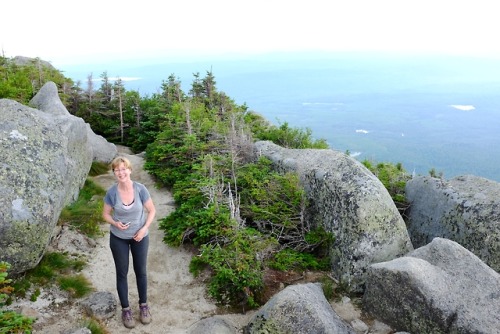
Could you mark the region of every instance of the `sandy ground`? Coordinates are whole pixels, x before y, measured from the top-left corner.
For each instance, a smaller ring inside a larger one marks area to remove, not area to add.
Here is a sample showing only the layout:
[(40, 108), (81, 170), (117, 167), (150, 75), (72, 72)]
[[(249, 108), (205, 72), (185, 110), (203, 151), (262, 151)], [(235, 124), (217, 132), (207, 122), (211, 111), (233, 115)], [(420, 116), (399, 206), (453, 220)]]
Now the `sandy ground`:
[[(180, 248), (169, 247), (163, 241), (164, 232), (158, 229), (158, 223), (151, 225), (150, 234), (150, 247), (148, 261), (148, 302), (150, 306), (153, 319), (152, 324), (142, 325), (138, 320), (136, 328), (131, 330), (125, 329), (121, 321), (120, 312), (108, 322), (107, 326), (111, 333), (184, 333), (189, 326), (199, 320), (217, 313), (217, 308), (214, 302), (207, 298), (205, 285), (201, 282), (195, 280), (189, 270), (189, 265), (192, 254)], [(91, 261), (85, 273), (92, 281), (98, 291), (109, 291), (116, 294), (114, 264), (108, 244), (109, 240), (109, 234), (100, 240), (95, 256)], [(155, 185), (153, 179), (142, 167), (144, 163), (143, 157), (127, 154), (133, 166), (132, 179), (145, 184), (151, 195), (157, 210), (156, 219), (160, 220), (168, 215), (174, 209), (172, 205), (173, 199), (171, 193), (164, 189), (158, 189)], [(135, 285), (135, 278), (132, 268), (129, 273), (129, 299), (132, 307), (138, 303), (138, 297)], [(115, 181), (113, 174), (109, 173), (94, 180), (106, 189)], [(243, 316), (235, 315), (234, 320), (238, 321)], [(138, 318), (138, 310), (133, 315)], [(122, 153), (125, 148), (121, 148)]]

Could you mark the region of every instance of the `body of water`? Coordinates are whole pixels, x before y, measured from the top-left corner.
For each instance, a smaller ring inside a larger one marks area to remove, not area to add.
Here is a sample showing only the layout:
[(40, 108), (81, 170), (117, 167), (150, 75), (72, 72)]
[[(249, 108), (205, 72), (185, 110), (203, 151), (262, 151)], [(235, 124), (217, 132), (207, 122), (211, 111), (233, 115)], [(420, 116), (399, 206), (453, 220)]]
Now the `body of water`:
[(400, 162), (409, 173), (427, 175), (432, 168), (447, 178), (465, 174), (474, 174), (500, 182), (500, 60), (455, 57), (403, 56), (372, 54), (277, 54), (258, 57), (219, 60), (172, 62), (149, 64), (122, 64), (67, 67), (63, 69), (68, 77), (85, 82), (89, 72), (96, 78), (105, 70), (110, 77), (133, 78), (138, 80), (126, 81), (127, 88), (137, 90), (143, 95), (156, 93), (164, 80), (172, 73), (180, 79), (187, 93), (197, 71), (203, 78), (208, 70), (214, 74), (219, 92), (223, 91), (239, 104), (246, 103), (250, 109), (260, 113), (276, 125), (285, 122), (294, 127), (310, 128), (314, 137), (326, 139), (332, 149), (348, 151), (359, 160), (369, 159), (378, 162)]

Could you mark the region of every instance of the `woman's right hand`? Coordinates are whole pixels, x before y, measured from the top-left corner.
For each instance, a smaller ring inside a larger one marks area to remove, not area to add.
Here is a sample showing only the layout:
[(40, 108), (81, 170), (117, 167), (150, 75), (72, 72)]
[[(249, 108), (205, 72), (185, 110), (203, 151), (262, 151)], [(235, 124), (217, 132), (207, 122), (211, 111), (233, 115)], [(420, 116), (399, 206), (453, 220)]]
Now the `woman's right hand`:
[(119, 221), (117, 222), (115, 222), (115, 226), (121, 230), (125, 230), (129, 228), (130, 223), (126, 223)]

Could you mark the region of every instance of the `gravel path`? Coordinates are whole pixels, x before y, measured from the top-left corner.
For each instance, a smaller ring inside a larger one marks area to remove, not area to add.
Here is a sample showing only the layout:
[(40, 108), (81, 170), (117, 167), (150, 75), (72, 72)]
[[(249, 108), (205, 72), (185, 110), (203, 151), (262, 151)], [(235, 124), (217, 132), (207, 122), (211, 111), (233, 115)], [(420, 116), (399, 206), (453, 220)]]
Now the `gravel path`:
[[(158, 222), (151, 224), (150, 235), (150, 247), (148, 261), (149, 284), (148, 289), (148, 297), (153, 319), (152, 323), (148, 325), (142, 325), (138, 320), (136, 327), (131, 330), (125, 329), (121, 321), (119, 306), (116, 315), (107, 322), (107, 327), (111, 333), (184, 333), (190, 325), (201, 319), (215, 314), (217, 310), (215, 303), (207, 298), (205, 285), (193, 278), (189, 271), (189, 265), (192, 254), (181, 248), (168, 247), (163, 241), (163, 231), (158, 230)], [(109, 234), (99, 240), (95, 254), (84, 273), (92, 282), (98, 291), (109, 291), (116, 294), (114, 265), (111, 253), (109, 249)], [(131, 178), (136, 181), (145, 184), (151, 195), (157, 211), (156, 219), (160, 220), (168, 215), (174, 209), (172, 205), (173, 201), (171, 193), (165, 189), (155, 187), (153, 178), (143, 169), (144, 159), (137, 155), (132, 155), (126, 148), (120, 147), (119, 151), (131, 161), (133, 168)], [(133, 271), (130, 267), (129, 276), (129, 299), (134, 312), (134, 316), (138, 319), (138, 310), (134, 310), (134, 303), (138, 302), (137, 292)], [(116, 180), (110, 171), (108, 174), (94, 178), (95, 182), (106, 189)], [(238, 322), (241, 316), (235, 315), (232, 320)]]

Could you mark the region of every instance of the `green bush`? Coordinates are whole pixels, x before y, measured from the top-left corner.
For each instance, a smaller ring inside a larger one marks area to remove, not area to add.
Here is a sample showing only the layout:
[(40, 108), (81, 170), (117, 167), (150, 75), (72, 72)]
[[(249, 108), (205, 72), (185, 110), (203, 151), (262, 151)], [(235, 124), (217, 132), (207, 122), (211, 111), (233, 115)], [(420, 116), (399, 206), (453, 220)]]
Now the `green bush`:
[(91, 331), (92, 334), (109, 334), (109, 333), (108, 329), (107, 331), (105, 325), (102, 324), (100, 320), (93, 318), (87, 318), (83, 320), (82, 319), (81, 326), (87, 328)]
[(22, 315), (16, 312), (8, 310), (0, 310), (0, 334), (6, 334), (17, 333), (30, 334), (32, 331), (32, 326), (34, 319)]
[(255, 136), (261, 140), (268, 140), (283, 147), (289, 148), (302, 149), (306, 148), (327, 149), (329, 147), (325, 139), (320, 139), (316, 140), (312, 138), (312, 132), (309, 128), (303, 129), (290, 127), (288, 123), (286, 121), (278, 127), (272, 126), (265, 128), (257, 128), (261, 131), (255, 132)]
[(10, 264), (6, 262), (2, 261), (0, 263), (0, 308), (4, 306), (5, 306), (6, 299), (7, 301), (9, 295), (13, 292), (14, 288), (13, 287), (9, 285), (12, 281), (11, 279), (7, 279), (8, 275), (8, 271), (10, 268)]
[(332, 236), (321, 229), (315, 228), (303, 220), (306, 204), (305, 193), (300, 183), (298, 175), (294, 173), (281, 174), (273, 171), (269, 159), (261, 157), (256, 163), (243, 165), (238, 172), (239, 193), (241, 198), (241, 213), (248, 225), (256, 228), (262, 233), (276, 239), (280, 244), (287, 248), (292, 248), (301, 252), (310, 252), (329, 243)]
[(330, 301), (333, 300), (336, 294), (336, 288), (335, 283), (332, 279), (327, 276), (325, 276), (320, 279), (321, 286), (326, 299)]
[(230, 233), (226, 234), (226, 243), (215, 243), (202, 245), (200, 249), (200, 255), (193, 258), (190, 268), (193, 274), (198, 274), (200, 270), (204, 265), (208, 265), (213, 273), (209, 285), (209, 294), (222, 304), (231, 305), (239, 304), (253, 308), (258, 304), (256, 298), (263, 286), (263, 264), (256, 257), (269, 247), (272, 241), (262, 236), (259, 232), (252, 229), (244, 228), (242, 229), (235, 229)]
[(8, 269), (10, 269), (10, 264), (2, 261), (0, 264), (0, 334), (15, 333), (31, 333), (34, 319), (22, 315), (16, 312), (9, 310), (3, 310), (10, 294), (15, 290), (10, 284), (13, 280), (7, 279), (8, 273)]
[(299, 184), (298, 175), (291, 173), (283, 175), (272, 171), (270, 159), (261, 157), (258, 162), (242, 166), (238, 172), (238, 179), (239, 193), (241, 197), (241, 211), (243, 216), (247, 218), (247, 222), (254, 225), (265, 224), (282, 224), (285, 228), (294, 226), (300, 218), (300, 214), (304, 204), (304, 193)]
[(361, 162), (380, 180), (389, 193), (400, 213), (404, 216), (405, 210), (409, 207), (409, 203), (407, 202), (405, 192), (406, 182), (411, 179), (411, 175), (405, 171), (401, 163), (394, 164), (390, 163), (379, 163), (375, 165), (370, 160), (365, 160)]
[(312, 254), (309, 253), (299, 252), (293, 249), (285, 248), (274, 255), (273, 257), (269, 262), (269, 267), (277, 270), (284, 271), (292, 271), (315, 270), (328, 270), (330, 266), (329, 258), (323, 259), (319, 259)]
[(40, 296), (41, 292), (39, 288), (37, 288), (31, 296), (30, 299), (30, 301), (35, 302), (38, 298)]
[(177, 246), (188, 241), (197, 246), (210, 242), (215, 236), (224, 236), (226, 231), (233, 223), (230, 219), (226, 208), (213, 205), (206, 207), (201, 207), (194, 197), (193, 199), (184, 203), (168, 216), (161, 220), (159, 227), (165, 231), (164, 241), (168, 244)]
[(26, 277), (17, 277), (12, 283), (12, 285), (14, 289), (15, 295), (18, 297), (24, 298), (29, 291), (29, 288), (30, 290), (32, 284), (31, 283)]

